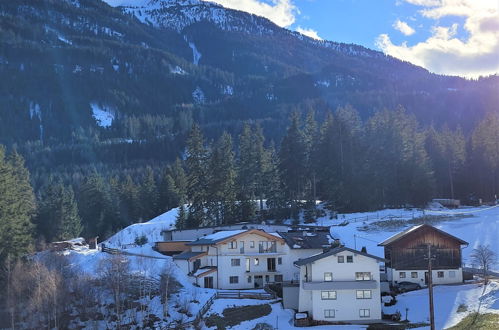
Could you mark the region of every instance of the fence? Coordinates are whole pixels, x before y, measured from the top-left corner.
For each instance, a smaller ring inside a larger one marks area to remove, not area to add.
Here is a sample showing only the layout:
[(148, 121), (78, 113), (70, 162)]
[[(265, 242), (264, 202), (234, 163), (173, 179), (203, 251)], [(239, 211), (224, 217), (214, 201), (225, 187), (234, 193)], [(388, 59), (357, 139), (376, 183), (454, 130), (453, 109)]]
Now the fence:
[(240, 291), (234, 291), (230, 290), (232, 291), (218, 291), (216, 295), (217, 300), (218, 299), (252, 299), (269, 300), (276, 299), (276, 298), (275, 294), (266, 292), (262, 292)]

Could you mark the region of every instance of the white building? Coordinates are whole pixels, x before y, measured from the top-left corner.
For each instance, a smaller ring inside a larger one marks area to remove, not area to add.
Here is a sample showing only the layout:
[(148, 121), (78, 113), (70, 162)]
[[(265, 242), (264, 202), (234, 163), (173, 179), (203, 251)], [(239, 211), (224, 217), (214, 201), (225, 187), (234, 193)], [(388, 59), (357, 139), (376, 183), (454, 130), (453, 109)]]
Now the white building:
[(380, 272), (379, 262), (385, 261), (384, 259), (346, 247), (337, 247), (326, 252), (296, 261), (295, 265), (300, 266), (300, 276), (298, 312), (306, 313), (314, 320), (337, 322), (341, 321), (348, 322), (363, 322), (368, 323), (381, 320)]
[(190, 247), (190, 251), (186, 251), (173, 257), (175, 262), (188, 276), (191, 281), (202, 287), (224, 289), (238, 289), (261, 288), (268, 283), (299, 280), (299, 270), (292, 264), (296, 260), (322, 252), (324, 248), (329, 247), (331, 241), (328, 234), (323, 232), (269, 233), (256, 229), (246, 230), (220, 231), (185, 244)]

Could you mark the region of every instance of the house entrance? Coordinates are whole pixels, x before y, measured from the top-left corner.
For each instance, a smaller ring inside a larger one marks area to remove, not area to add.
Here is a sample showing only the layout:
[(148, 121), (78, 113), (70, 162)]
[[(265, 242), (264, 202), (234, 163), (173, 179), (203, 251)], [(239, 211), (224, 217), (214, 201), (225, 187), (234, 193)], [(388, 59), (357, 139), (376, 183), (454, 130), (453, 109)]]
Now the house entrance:
[(262, 288), (263, 286), (263, 276), (259, 275), (255, 275), (257, 276), (254, 276), (254, 284), (255, 288)]

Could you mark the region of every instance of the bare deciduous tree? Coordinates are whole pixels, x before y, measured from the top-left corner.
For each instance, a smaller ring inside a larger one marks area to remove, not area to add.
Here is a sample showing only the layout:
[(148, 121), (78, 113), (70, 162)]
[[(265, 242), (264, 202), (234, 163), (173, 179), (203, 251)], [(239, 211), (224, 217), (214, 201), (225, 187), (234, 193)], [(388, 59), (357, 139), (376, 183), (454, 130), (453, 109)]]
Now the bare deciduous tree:
[(495, 264), (497, 260), (497, 257), (494, 251), (492, 251), (488, 245), (480, 245), (473, 250), (470, 256), (470, 259), (473, 264), (477, 264), (482, 269), (485, 283), (486, 285), (488, 282), (488, 272), (491, 266)]
[(115, 311), (119, 328), (122, 324), (122, 321), (126, 292), (129, 286), (130, 277), (129, 260), (122, 255), (110, 255), (109, 257), (104, 259), (99, 263), (98, 270), (104, 283), (111, 291), (115, 306)]

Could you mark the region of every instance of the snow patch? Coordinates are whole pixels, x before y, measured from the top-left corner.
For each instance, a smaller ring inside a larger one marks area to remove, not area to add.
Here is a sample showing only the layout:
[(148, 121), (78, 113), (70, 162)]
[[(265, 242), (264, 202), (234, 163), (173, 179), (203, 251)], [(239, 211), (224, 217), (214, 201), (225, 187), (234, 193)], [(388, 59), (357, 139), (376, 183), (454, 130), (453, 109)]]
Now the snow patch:
[(221, 87), (223, 96), (224, 95), (228, 95), (232, 96), (234, 94), (234, 90), (232, 86), (230, 85), (226, 85)]
[(115, 110), (108, 106), (102, 106), (95, 102), (93, 102), (90, 104), (92, 111), (92, 115), (96, 122), (98, 126), (106, 128), (110, 127), (115, 117)]
[(188, 41), (187, 37), (185, 36), (184, 35), (184, 39), (188, 44), (191, 49), (192, 49), (193, 57), (193, 64), (197, 66), (199, 63), (200, 58), (201, 60), (202, 55), (198, 50), (194, 42)]
[(317, 81), (316, 81), (314, 85), (317, 87), (321, 86), (322, 87), (330, 87), (331, 83), (329, 80), (319, 80)]
[(193, 91), (192, 95), (194, 103), (199, 104), (201, 104), (205, 103), (205, 95), (201, 88), (198, 85), (197, 88)]
[(181, 68), (181, 67), (177, 65), (178, 66), (172, 67), (170, 67), (170, 73), (180, 75), (186, 75), (187, 73), (186, 71)]

